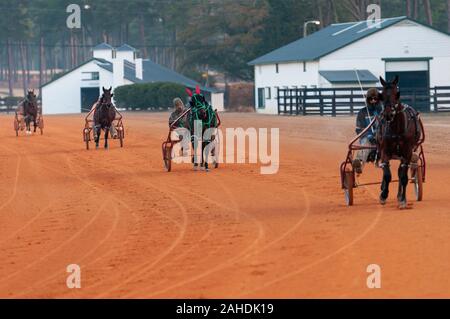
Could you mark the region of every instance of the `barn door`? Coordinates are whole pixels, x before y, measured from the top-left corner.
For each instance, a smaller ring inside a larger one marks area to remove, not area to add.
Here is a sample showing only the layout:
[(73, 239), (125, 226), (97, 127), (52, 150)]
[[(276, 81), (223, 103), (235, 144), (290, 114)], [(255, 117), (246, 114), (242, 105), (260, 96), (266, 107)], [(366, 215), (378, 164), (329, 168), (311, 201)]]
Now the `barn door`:
[(81, 88), (81, 112), (88, 112), (90, 111), (93, 104), (97, 101), (99, 97), (100, 89), (99, 87), (96, 87), (92, 88)]
[(263, 88), (258, 88), (258, 108), (265, 108), (265, 89)]
[(400, 80), (399, 85), (402, 97), (401, 98), (403, 102), (412, 106), (416, 109), (422, 112), (426, 112), (430, 111), (430, 86), (429, 65), (428, 61), (407, 61), (403, 62), (386, 62), (386, 79), (390, 81), (397, 75), (399, 76)]

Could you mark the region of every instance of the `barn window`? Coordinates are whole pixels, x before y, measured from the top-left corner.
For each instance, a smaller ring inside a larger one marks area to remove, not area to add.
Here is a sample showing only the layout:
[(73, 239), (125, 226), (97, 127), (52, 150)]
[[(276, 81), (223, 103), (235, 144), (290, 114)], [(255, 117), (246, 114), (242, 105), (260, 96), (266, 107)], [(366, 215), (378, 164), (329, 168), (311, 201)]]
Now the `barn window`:
[(83, 72), (82, 75), (82, 80), (85, 81), (98, 81), (99, 79), (99, 72)]
[(279, 64), (274, 65), (276, 66), (276, 73), (279, 73)]
[(265, 98), (267, 99), (271, 99), (271, 87), (266, 87), (265, 90)]

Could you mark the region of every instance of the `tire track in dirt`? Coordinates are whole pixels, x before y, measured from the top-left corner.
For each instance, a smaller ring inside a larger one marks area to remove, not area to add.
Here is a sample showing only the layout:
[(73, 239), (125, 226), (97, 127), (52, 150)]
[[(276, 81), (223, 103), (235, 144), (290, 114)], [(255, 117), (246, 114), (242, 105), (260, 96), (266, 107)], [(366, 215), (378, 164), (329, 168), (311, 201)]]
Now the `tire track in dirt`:
[[(32, 162), (41, 169), (49, 170), (55, 173), (63, 175), (65, 177), (67, 177), (65, 173), (64, 172), (66, 171), (60, 171), (56, 169), (54, 169), (44, 165), (38, 164), (36, 162)], [(22, 230), (29, 226), (41, 216), (51, 205), (50, 205), (45, 209), (43, 210), (36, 216), (20, 229), (21, 230)], [(100, 244), (91, 249), (91, 251), (94, 251), (98, 249), (106, 240), (102, 240)], [(88, 196), (93, 199), (97, 197), (99, 195), (93, 195), (89, 193)], [(116, 215), (116, 219), (113, 225), (117, 225), (117, 213)], [(68, 170), (73, 173), (73, 172), (72, 168)], [(109, 234), (111, 234), (112, 230), (111, 231), (110, 229)], [(107, 202), (107, 198), (104, 202), (105, 203)], [(76, 179), (79, 176), (75, 176)], [(52, 278), (55, 276), (49, 276)], [(32, 284), (33, 287), (36, 284)], [(40, 143), (35, 143), (38, 144)]]
[[(140, 273), (145, 273), (150, 270), (154, 270), (153, 265), (154, 267), (154, 263), (150, 264), (152, 265), (146, 265), (145, 268), (138, 271), (138, 275), (142, 274)], [(152, 187), (157, 191), (158, 191), (162, 192), (161, 189), (160, 188), (156, 188), (153, 184)], [(165, 191), (163, 191), (163, 194), (167, 195), (172, 194), (167, 190)], [(108, 291), (104, 293), (99, 296), (103, 296), (110, 292), (111, 291)], [(163, 264), (158, 267), (161, 268), (167, 264)], [(211, 201), (209, 202), (217, 204), (217, 202)], [(191, 193), (191, 195), (196, 195), (195, 193)], [(170, 196), (173, 200), (175, 198), (171, 196)], [(133, 271), (134, 273), (136, 272), (134, 271)], [(221, 204), (220, 206), (222, 206)]]
[[(187, 218), (183, 218), (183, 223), (179, 223), (178, 221), (157, 209), (151, 207), (149, 209), (176, 225), (180, 230), (179, 234), (179, 238), (176, 240), (177, 244), (181, 240), (184, 235), (185, 230), (186, 232)], [(157, 262), (166, 256), (169, 252), (166, 250), (157, 258)], [(89, 286), (85, 286), (85, 288), (92, 288), (103, 284), (105, 283), (99, 282)], [(166, 196), (171, 195), (168, 193), (162, 192), (154, 186), (151, 187)], [(120, 201), (124, 206), (131, 210), (127, 203)], [(167, 250), (173, 250), (176, 245), (172, 244)], [(179, 207), (183, 213), (183, 207), (178, 203), (178, 207)], [(131, 276), (136, 268), (139, 269), (139, 266), (134, 268), (131, 272)], [(107, 279), (111, 280), (114, 278), (110, 275)], [(92, 184), (92, 187), (98, 187)], [(130, 279), (129, 275), (126, 279)], [(169, 196), (170, 198), (174, 199), (173, 197)]]
[(112, 291), (116, 290), (144, 273), (150, 268), (157, 264), (172, 252), (176, 247), (183, 239), (186, 232), (188, 223), (187, 212), (183, 205), (181, 205), (178, 201), (174, 199), (179, 207), (182, 211), (183, 222), (180, 231), (179, 235), (171, 245), (161, 254), (154, 260), (150, 264), (146, 264), (143, 269), (136, 272), (130, 276), (123, 282), (114, 286), (106, 291), (97, 296), (97, 298), (103, 297)]
[[(169, 286), (163, 289), (157, 291), (153, 291), (148, 297), (156, 296), (179, 287), (183, 286), (187, 284), (198, 280), (232, 265), (235, 261), (239, 259), (253, 249), (264, 236), (264, 229), (259, 221), (255, 221), (254, 217), (242, 212), (236, 202), (232, 199), (232, 203), (236, 210), (241, 214), (248, 216), (254, 223), (258, 225), (258, 231), (256, 239), (246, 248), (240, 252), (234, 257), (220, 264), (215, 266), (208, 270), (198, 274), (190, 278)], [(220, 203), (207, 198), (205, 200), (213, 202), (221, 206), (224, 205)]]
[[(268, 281), (256, 289), (251, 290), (239, 295), (238, 298), (243, 298), (256, 292), (267, 288), (273, 285), (289, 279), (302, 273), (316, 266), (329, 260), (338, 255), (352, 246), (359, 242), (371, 232), (375, 229), (383, 214), (383, 210), (379, 206), (378, 213), (372, 223), (359, 235), (354, 239), (332, 253), (325, 256), (295, 271), (287, 273), (276, 279)], [(372, 192), (371, 193), (372, 197), (377, 198)]]
[[(304, 215), (299, 222), (296, 223), (293, 227), (288, 230), (278, 238), (270, 242), (263, 247), (254, 250), (238, 259), (236, 257), (231, 264), (229, 261), (226, 262), (227, 266), (231, 266), (245, 259), (269, 248), (282, 240), (294, 232), (305, 221), (310, 209), (309, 204), (309, 199), (303, 189), (303, 194), (306, 201), (306, 211)], [(211, 175), (208, 175), (217, 183), (221, 185), (221, 187), (225, 192), (230, 201), (234, 204), (235, 210), (239, 210), (239, 209), (234, 197), (228, 187), (225, 186), (223, 182), (216, 178)], [(185, 192), (192, 196), (214, 204), (225, 209), (229, 209), (228, 207), (219, 202), (215, 201), (208, 197), (202, 196), (200, 197), (197, 193), (189, 192)], [(126, 297), (137, 296), (141, 293), (140, 289), (135, 291), (136, 292), (125, 295)], [(227, 267), (220, 267), (220, 264), (217, 271), (225, 269)], [(186, 280), (186, 284), (190, 282), (189, 280)], [(184, 190), (179, 188), (178, 190)], [(208, 274), (215, 273), (212, 272)]]
[[(197, 247), (198, 247), (201, 242), (206, 239), (211, 232), (211, 229), (208, 233), (203, 236), (201, 240), (194, 245), (191, 245), (188, 250), (184, 250), (182, 254), (177, 255), (173, 260), (167, 262), (152, 270), (154, 272), (162, 268), (167, 266), (176, 261), (181, 259), (186, 256)], [(207, 254), (203, 254), (203, 259), (197, 260), (198, 264), (202, 264), (204, 260), (209, 260), (210, 256), (211, 256), (223, 247), (218, 245), (213, 251), (209, 250)], [(172, 185), (172, 188), (176, 188), (178, 192), (182, 193), (187, 194), (198, 199), (204, 200), (204, 197), (199, 196), (197, 193), (187, 192), (184, 188), (180, 188)], [(237, 211), (233, 210), (235, 212), (235, 216), (236, 220), (232, 228), (234, 229), (230, 231), (232, 234), (237, 227), (237, 222), (239, 219), (239, 215)], [(135, 290), (134, 292), (122, 296), (128, 298), (139, 293), (143, 290)], [(204, 213), (209, 213), (204, 209), (202, 209), (199, 203), (195, 204), (190, 204), (203, 210)], [(209, 202), (214, 204), (218, 207), (217, 203), (211, 201)], [(165, 283), (161, 282), (157, 285), (162, 285)], [(224, 207), (228, 210), (231, 210), (227, 207)], [(220, 240), (224, 240), (223, 236)]]
[[(77, 258), (76, 263), (74, 264), (80, 265), (81, 269), (88, 265), (84, 264), (84, 262), (88, 257), (92, 255), (111, 238), (118, 225), (119, 218), (120, 212), (117, 207), (113, 206), (113, 210), (115, 211), (114, 220), (112, 227), (101, 241), (93, 247), (81, 257)], [(62, 278), (64, 274), (67, 274), (65, 270), (61, 270), (61, 272), (54, 274), (39, 281), (35, 282), (25, 290), (19, 294), (15, 295), (16, 299), (18, 297), (25, 296), (30, 293), (37, 289), (33, 288), (40, 285), (42, 286), (61, 275)], [(105, 256), (100, 256), (96, 258), (102, 258)]]
[[(25, 230), (29, 227), (48, 211), (52, 206), (54, 206), (57, 201), (55, 200), (51, 200), (48, 205), (39, 211), (39, 213), (34, 216), (29, 220), (21, 227), (5, 238), (1, 240), (0, 241), (0, 245), (4, 244), (4, 243)], [(23, 158), (26, 158), (28, 163), (34, 166), (35, 168), (36, 166), (43, 167), (39, 165), (35, 165), (38, 164), (34, 161), (30, 159), (28, 154), (22, 151), (22, 154), (15, 150), (10, 149), (11, 151), (16, 153)], [(43, 179), (41, 179), (40, 182), (41, 187), (43, 187), (47, 189), (47, 193), (49, 193), (48, 190), (48, 186), (44, 183), (42, 183)], [(34, 175), (40, 170), (33, 169)], [(66, 192), (65, 191), (64, 195), (68, 193)]]
[[(115, 205), (112, 206), (116, 213), (114, 223), (112, 227), (108, 232), (106, 237), (102, 240), (92, 249), (87, 253), (81, 257), (76, 260), (82, 261), (92, 254), (104, 244), (106, 243), (109, 238), (111, 238), (112, 234), (116, 228), (119, 218), (120, 213), (118, 209)], [(73, 166), (70, 162), (68, 156), (65, 156), (65, 160), (68, 165), (70, 171), (75, 178), (80, 181), (91, 189), (101, 192), (100, 188), (93, 184), (85, 181), (89, 179), (83, 179), (79, 173), (75, 172)], [(112, 204), (116, 202), (120, 204), (129, 210), (136, 219), (136, 214), (130, 209), (126, 203), (119, 200), (113, 197), (111, 197), (103, 201), (106, 202), (109, 200)], [(90, 262), (84, 265), (84, 267), (90, 265), (95, 262), (104, 258), (114, 252), (111, 246), (108, 251), (102, 255), (98, 256)], [(54, 173), (64, 174), (56, 170), (55, 169)], [(127, 240), (121, 244), (126, 244), (128, 241), (128, 237)], [(97, 197), (92, 196), (92, 200)]]
[(7, 281), (11, 278), (15, 277), (19, 274), (26, 270), (31, 268), (38, 263), (43, 261), (55, 253), (59, 251), (64, 247), (81, 235), (88, 227), (92, 225), (106, 207), (106, 203), (104, 203), (98, 210), (94, 216), (90, 218), (87, 224), (86, 224), (76, 232), (72, 236), (65, 240), (54, 248), (49, 252), (42, 256), (36, 259), (32, 262), (28, 264), (24, 267), (16, 271), (11, 273), (5, 277), (3, 277), (0, 283), (0, 287), (4, 286), (6, 281)]
[[(2, 210), (12, 203), (12, 202), (15, 198), (17, 194), (19, 177), (20, 173), (20, 169), (22, 158), (17, 152), (13, 151), (17, 156), (17, 163), (15, 172), (15, 176), (13, 186), (13, 190), (11, 195), (5, 202), (0, 205), (0, 211)], [(10, 149), (2, 145), (0, 145), (2, 147), (7, 150)]]
[[(89, 226), (90, 226), (101, 213), (102, 209), (100, 209), (94, 217), (85, 225), (74, 235), (70, 238), (64, 241), (56, 248), (52, 250), (48, 253), (19, 270), (15, 272), (11, 273), (6, 277), (3, 278), (3, 280), (7, 280), (34, 266), (35, 265), (40, 262), (43, 261), (65, 246), (73, 240), (80, 234)], [(29, 226), (39, 218), (45, 211), (45, 208), (36, 216), (20, 229), (22, 230)], [(37, 164), (39, 167), (46, 169), (50, 168), (42, 165)], [(106, 206), (107, 200), (104, 201)], [(99, 247), (95, 246), (94, 250)], [(57, 170), (53, 170), (54, 172), (58, 172)], [(66, 177), (65, 173), (63, 177)], [(54, 204), (57, 201), (53, 201)], [(35, 164), (33, 161), (30, 161)]]
[[(77, 176), (79, 180), (90, 187), (92, 187), (94, 189), (98, 189), (98, 187), (91, 183), (85, 181), (89, 179), (84, 179), (79, 176), (81, 175), (79, 175)], [(166, 215), (161, 213), (160, 211), (157, 211), (157, 213), (165, 217), (177, 225), (179, 225), (179, 223), (175, 220), (169, 216)], [(123, 204), (123, 205), (128, 207), (128, 205), (125, 205), (127, 204), (121, 201), (117, 201), (120, 202)], [(68, 157), (67, 160), (69, 161)], [(68, 156), (67, 154), (66, 156)], [(73, 169), (72, 170), (73, 172)]]

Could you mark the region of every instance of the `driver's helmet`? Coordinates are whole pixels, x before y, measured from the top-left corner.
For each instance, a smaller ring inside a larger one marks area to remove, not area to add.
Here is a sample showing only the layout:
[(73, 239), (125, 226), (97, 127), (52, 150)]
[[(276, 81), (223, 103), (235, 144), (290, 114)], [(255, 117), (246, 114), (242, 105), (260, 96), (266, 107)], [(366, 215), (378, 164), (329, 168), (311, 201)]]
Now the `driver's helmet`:
[(379, 91), (375, 88), (370, 88), (367, 92), (367, 102), (370, 106), (371, 102), (370, 104), (372, 98), (376, 98), (379, 99)]

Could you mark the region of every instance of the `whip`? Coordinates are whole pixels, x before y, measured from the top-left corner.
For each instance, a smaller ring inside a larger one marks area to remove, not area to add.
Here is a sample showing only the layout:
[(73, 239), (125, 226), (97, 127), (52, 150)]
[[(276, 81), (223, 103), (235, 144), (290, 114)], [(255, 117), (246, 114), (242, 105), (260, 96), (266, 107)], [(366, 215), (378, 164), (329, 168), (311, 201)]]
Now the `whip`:
[[(369, 119), (369, 123), (372, 123), (372, 118), (371, 118), (367, 102), (367, 97), (362, 86), (362, 83), (361, 83), (358, 71), (355, 68), (354, 70), (356, 74), (357, 78), (361, 91), (361, 92), (363, 96), (365, 105)], [(373, 127), (372, 126), (371, 129), (373, 135), (374, 133)]]

